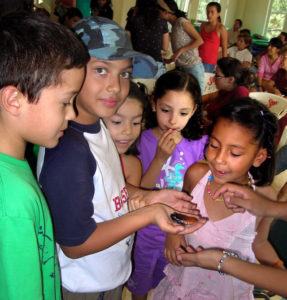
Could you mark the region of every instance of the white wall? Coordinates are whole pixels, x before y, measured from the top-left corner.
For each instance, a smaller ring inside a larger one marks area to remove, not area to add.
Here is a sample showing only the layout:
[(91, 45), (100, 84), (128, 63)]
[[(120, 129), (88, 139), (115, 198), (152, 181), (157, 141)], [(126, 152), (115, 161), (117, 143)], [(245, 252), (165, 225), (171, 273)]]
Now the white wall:
[(114, 13), (114, 18), (112, 19), (123, 27), (125, 27), (126, 23), (126, 19), (128, 10), (135, 5), (136, 0), (112, 0)]

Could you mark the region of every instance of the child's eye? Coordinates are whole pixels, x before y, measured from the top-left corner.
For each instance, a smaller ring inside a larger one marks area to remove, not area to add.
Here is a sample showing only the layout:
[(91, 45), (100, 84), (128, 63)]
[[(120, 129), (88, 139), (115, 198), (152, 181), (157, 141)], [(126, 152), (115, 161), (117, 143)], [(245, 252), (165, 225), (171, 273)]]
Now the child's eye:
[(184, 112), (180, 113), (181, 116), (185, 116), (189, 114), (187, 113)]
[(133, 125), (136, 126), (141, 125), (141, 122), (134, 122)]
[(127, 72), (122, 72), (121, 75), (122, 78), (126, 79), (130, 79), (131, 77), (131, 72), (129, 72), (125, 71)]
[(170, 111), (167, 109), (161, 109), (162, 112), (167, 113)]
[(218, 149), (219, 147), (215, 145), (210, 143), (209, 146), (214, 149)]
[(96, 72), (101, 75), (105, 75), (107, 72), (108, 71), (104, 68), (96, 68)]
[(119, 121), (112, 121), (113, 124), (118, 125), (122, 123)]
[(234, 157), (238, 157), (242, 155), (240, 154), (238, 154), (231, 152), (231, 155)]

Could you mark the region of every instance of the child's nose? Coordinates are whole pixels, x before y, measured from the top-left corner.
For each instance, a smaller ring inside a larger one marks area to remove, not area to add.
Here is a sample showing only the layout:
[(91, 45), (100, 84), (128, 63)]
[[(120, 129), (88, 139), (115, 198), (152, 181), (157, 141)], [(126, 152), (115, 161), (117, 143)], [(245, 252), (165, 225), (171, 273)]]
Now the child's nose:
[(69, 105), (68, 107), (67, 105), (66, 118), (64, 119), (68, 120), (72, 120), (76, 118), (76, 114), (74, 108), (74, 106), (73, 105)]
[(123, 131), (126, 135), (130, 135), (132, 131), (132, 127), (131, 124), (126, 124)]
[(176, 124), (177, 120), (176, 114), (171, 114), (170, 119), (169, 120), (170, 124)]
[(109, 79), (108, 86), (107, 88), (109, 92), (111, 92), (115, 94), (119, 92), (121, 88), (120, 84), (120, 80), (119, 76), (115, 75), (111, 75)]
[(224, 150), (225, 149), (220, 149), (217, 153), (216, 158), (216, 162), (219, 163), (224, 163), (225, 161), (226, 154)]

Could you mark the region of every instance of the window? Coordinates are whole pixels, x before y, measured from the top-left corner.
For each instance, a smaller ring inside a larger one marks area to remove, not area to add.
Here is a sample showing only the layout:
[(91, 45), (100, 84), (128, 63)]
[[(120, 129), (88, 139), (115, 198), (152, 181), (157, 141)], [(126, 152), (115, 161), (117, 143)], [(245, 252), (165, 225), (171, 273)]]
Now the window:
[(271, 37), (276, 37), (281, 33), (279, 32), (284, 31), (284, 25), (287, 21), (286, 22), (287, 12), (287, 0), (273, 0), (268, 24), (267, 29), (266, 35), (268, 39), (273, 38)]
[(190, 0), (175, 0), (176, 4), (177, 3), (179, 10), (181, 10), (185, 12), (189, 11), (188, 10)]

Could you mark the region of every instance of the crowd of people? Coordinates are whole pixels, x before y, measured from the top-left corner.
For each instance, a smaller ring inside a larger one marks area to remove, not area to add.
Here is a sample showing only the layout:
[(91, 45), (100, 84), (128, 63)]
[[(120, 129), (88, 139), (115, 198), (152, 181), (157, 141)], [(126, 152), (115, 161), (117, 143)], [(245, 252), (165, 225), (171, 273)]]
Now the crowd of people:
[[(146, 300), (151, 291), (151, 299), (253, 299), (254, 284), (287, 297), (287, 274), (283, 261), (267, 238), (273, 218), (287, 220), (287, 185), (277, 194), (272, 186), (274, 175), (286, 169), (286, 145), (276, 154), (277, 118), (266, 106), (248, 97), (257, 79), (257, 88), (284, 97), (287, 89), (287, 52), (283, 49), (286, 33), (271, 39), (267, 51), (258, 58), (258, 79), (252, 72), (253, 61), (250, 49), (252, 39), (248, 30), (240, 30), (243, 22), (238, 18), (228, 32), (220, 20), (221, 4), (212, 1), (206, 6), (207, 22), (203, 22), (199, 33), (173, 0), (139, 0), (129, 13), (125, 30), (113, 20), (111, 1), (91, 1), (92, 15), (86, 19), (71, 1), (59, 1), (59, 22), (50, 20), (51, 11), (44, 4), (33, 8), (32, 1), (6, 0), (0, 5), (0, 265), (0, 299), (82, 300), (86, 299), (121, 300), (124, 286), (131, 292), (133, 300)], [(203, 102), (204, 72), (213, 72), (218, 92)], [(170, 42), (173, 54), (169, 60), (175, 62), (175, 70), (164, 71), (164, 53)], [(141, 82), (133, 82), (131, 78), (157, 78), (151, 96)], [(31, 144), (39, 147), (36, 168), (27, 159), (27, 148)], [(168, 30), (168, 22), (171, 26), (171, 35)]]

